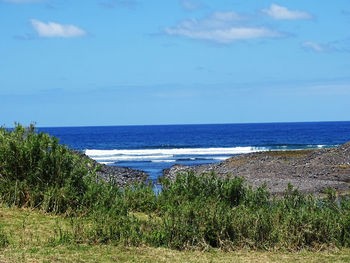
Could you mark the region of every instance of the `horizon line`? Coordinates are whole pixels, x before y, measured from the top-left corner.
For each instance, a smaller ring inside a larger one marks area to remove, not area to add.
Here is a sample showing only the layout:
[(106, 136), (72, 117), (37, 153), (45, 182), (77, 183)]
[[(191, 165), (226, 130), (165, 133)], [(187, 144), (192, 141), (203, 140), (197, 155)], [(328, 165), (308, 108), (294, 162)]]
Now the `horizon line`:
[[(228, 122), (220, 123), (186, 123), (178, 124), (180, 123), (156, 124), (129, 124), (117, 125), (119, 124), (113, 125), (85, 125), (71, 126), (67, 125), (61, 126), (36, 126), (34, 121), (35, 128), (82, 128), (103, 127), (134, 127), (155, 126), (185, 126), (206, 125), (236, 125), (257, 124), (286, 124), (291, 123), (289, 124), (298, 123), (334, 123), (338, 122), (339, 123), (343, 123), (350, 122), (350, 120), (332, 121), (334, 120), (331, 121), (283, 121), (261, 122), (231, 122), (233, 123)], [(10, 127), (7, 128), (13, 128), (14, 126)], [(23, 125), (26, 126), (28, 125)]]

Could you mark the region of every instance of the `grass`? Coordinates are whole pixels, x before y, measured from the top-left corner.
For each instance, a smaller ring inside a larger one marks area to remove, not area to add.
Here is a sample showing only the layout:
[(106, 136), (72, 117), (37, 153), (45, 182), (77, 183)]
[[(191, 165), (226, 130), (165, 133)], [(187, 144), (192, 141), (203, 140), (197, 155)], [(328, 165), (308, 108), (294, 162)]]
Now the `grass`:
[(52, 248), (34, 248), (15, 250), (6, 250), (1, 252), (5, 253), (0, 257), (0, 261), (4, 263), (11, 262), (147, 262), (151, 263), (160, 262), (175, 262), (179, 263), (186, 262), (213, 262), (223, 263), (236, 262), (312, 262), (316, 263), (329, 262), (349, 262), (350, 258), (350, 250), (319, 252), (302, 252), (294, 253), (243, 251), (233, 252), (213, 251), (209, 252), (191, 251), (178, 251), (161, 248), (151, 248), (147, 247), (139, 248), (132, 247), (90, 246), (81, 245), (71, 247), (63, 246)]
[(264, 153), (267, 155), (273, 157), (291, 158), (302, 158), (311, 153), (315, 151), (316, 150), (310, 149), (306, 149), (304, 150), (297, 150), (279, 151), (268, 151)]
[[(276, 151), (267, 151), (262, 154), (273, 157), (282, 158), (286, 161), (288, 161), (291, 159), (295, 159), (302, 158), (310, 154), (316, 150), (313, 149), (307, 149), (303, 150), (296, 150)], [(246, 158), (242, 157), (234, 157), (226, 160), (225, 162), (229, 165), (238, 167), (247, 164), (248, 160)], [(252, 158), (257, 158), (255, 157), (249, 157)]]
[(350, 169), (350, 164), (348, 165), (338, 165), (339, 168), (346, 170), (346, 169)]
[(60, 227), (66, 228), (70, 225), (68, 219), (61, 216), (46, 214), (43, 212), (31, 209), (25, 208), (10, 208), (0, 207), (0, 224), (11, 243), (17, 247), (26, 247), (27, 243), (33, 246), (38, 245), (47, 242), (55, 235), (55, 230)]
[[(50, 242), (55, 236), (55, 229), (58, 223), (63, 227), (68, 227), (70, 224), (69, 219), (61, 216), (53, 215), (30, 209), (25, 209), (0, 207), (0, 223), (3, 227), (4, 231), (9, 237), (9, 245), (4, 248), (0, 248), (0, 262), (4, 263), (11, 262), (148, 262), (152, 263), (159, 262), (298, 262), (350, 262), (350, 249), (331, 249), (315, 252), (304, 250), (298, 252), (278, 251), (258, 251), (241, 249), (237, 251), (226, 251), (218, 249), (208, 248), (207, 251), (193, 250), (188, 250), (182, 251), (163, 248), (157, 248), (145, 246), (135, 247), (116, 246), (109, 244), (105, 245), (97, 244), (57, 244)], [(144, 216), (141, 212), (138, 216)]]
[(245, 165), (247, 162), (247, 160), (246, 159), (234, 157), (235, 158), (230, 158), (225, 161), (226, 163), (227, 164), (232, 166), (236, 166), (237, 167)]

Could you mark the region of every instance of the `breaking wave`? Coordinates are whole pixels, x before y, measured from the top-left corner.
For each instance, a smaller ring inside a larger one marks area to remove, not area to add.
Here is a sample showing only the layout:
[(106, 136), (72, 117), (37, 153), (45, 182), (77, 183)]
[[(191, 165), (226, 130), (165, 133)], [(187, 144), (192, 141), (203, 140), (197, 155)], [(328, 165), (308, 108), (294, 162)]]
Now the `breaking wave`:
[(89, 149), (85, 150), (85, 154), (97, 161), (104, 164), (112, 164), (130, 162), (144, 162), (163, 163), (186, 162), (191, 161), (195, 162), (208, 160), (213, 161), (222, 161), (234, 155), (273, 150), (292, 150), (301, 149), (324, 148), (330, 147), (326, 145), (305, 145), (301, 146), (297, 145), (271, 145), (273, 146), (255, 147), (251, 146), (247, 147), (226, 147), (214, 148), (216, 147), (208, 148), (168, 148), (148, 149), (150, 148), (142, 149), (121, 149), (107, 150)]
[(85, 150), (85, 154), (97, 161), (103, 163), (117, 162), (126, 161), (141, 161), (164, 162), (174, 162), (177, 160), (194, 160), (198, 159), (217, 160), (224, 160), (228, 158), (233, 155), (240, 154), (262, 151), (266, 151), (270, 149), (266, 147), (233, 147), (229, 148), (188, 148), (156, 149), (150, 149), (120, 150), (117, 149), (113, 150), (99, 150), (91, 149)]

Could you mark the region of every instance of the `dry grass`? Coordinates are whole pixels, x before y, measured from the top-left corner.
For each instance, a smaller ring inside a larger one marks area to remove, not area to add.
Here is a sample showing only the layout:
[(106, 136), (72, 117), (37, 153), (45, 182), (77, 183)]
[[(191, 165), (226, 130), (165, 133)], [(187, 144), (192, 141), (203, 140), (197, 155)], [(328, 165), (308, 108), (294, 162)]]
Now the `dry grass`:
[(291, 158), (302, 158), (315, 151), (316, 150), (310, 149), (312, 150), (296, 150), (278, 151), (269, 151), (265, 152), (266, 154), (267, 155), (273, 157)]
[(346, 169), (350, 169), (350, 164), (348, 165), (338, 165), (338, 167), (345, 170)]
[[(263, 151), (264, 155), (272, 157), (282, 158), (286, 160), (296, 158), (302, 158), (310, 154), (316, 150), (312, 149), (308, 149), (306, 150), (295, 150), (275, 151), (268, 151), (264, 152)], [(226, 164), (235, 167), (239, 167), (244, 165), (247, 164), (248, 160), (245, 156), (238, 156), (240, 157), (235, 157), (225, 160)], [(251, 160), (256, 158), (256, 156), (254, 156), (250, 157), (250, 161)]]
[(225, 161), (228, 165), (237, 167), (245, 165), (247, 163), (247, 159), (243, 157), (244, 158), (238, 158), (240, 159), (235, 158), (231, 158)]
[(321, 262), (350, 262), (350, 250), (345, 250), (338, 252), (322, 252), (314, 253), (306, 252), (292, 253), (241, 251), (228, 253), (220, 251), (203, 252), (197, 251), (176, 251), (163, 248), (133, 248), (109, 246), (76, 246), (72, 247), (62, 246), (53, 248), (45, 247), (35, 247), (24, 249), (16, 249), (14, 250), (6, 249), (0, 257), (0, 261), (5, 263), (10, 262), (148, 262), (152, 263), (159, 262), (218, 262), (222, 263), (227, 262)]
[[(52, 245), (48, 240), (54, 236), (54, 230), (58, 225), (63, 228), (69, 225), (69, 220), (61, 217), (50, 215), (27, 209), (7, 208), (0, 206), (0, 224), (3, 228), (4, 232), (8, 235), (10, 243), (8, 247), (0, 249), (0, 263), (17, 262), (151, 262), (149, 263), (161, 262), (272, 262), (350, 262), (350, 249), (336, 250), (317, 252), (310, 252), (306, 251), (295, 253), (288, 252), (258, 251), (251, 251), (241, 250), (234, 252), (225, 252), (220, 250), (212, 249), (206, 252), (200, 251), (179, 251), (162, 248), (141, 247), (137, 248), (133, 247), (124, 247), (109, 245)], [(146, 219), (141, 213), (137, 213), (135, 216)]]
[(58, 216), (54, 216), (39, 212), (39, 211), (28, 209), (9, 208), (5, 208), (0, 206), (0, 224), (8, 237), (12, 245), (18, 248), (25, 248), (28, 246), (35, 246), (47, 243), (50, 238), (54, 237), (54, 232), (59, 226), (62, 230), (68, 227), (69, 222), (68, 220)]

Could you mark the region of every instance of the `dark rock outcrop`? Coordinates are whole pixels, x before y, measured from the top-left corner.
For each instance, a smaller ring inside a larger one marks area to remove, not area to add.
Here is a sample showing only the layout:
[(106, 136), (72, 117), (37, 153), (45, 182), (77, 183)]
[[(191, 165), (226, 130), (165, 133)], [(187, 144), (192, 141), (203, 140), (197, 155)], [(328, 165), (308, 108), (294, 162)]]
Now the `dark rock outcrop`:
[(326, 149), (289, 151), (272, 151), (252, 153), (243, 155), (238, 155), (219, 163), (188, 167), (181, 165), (175, 165), (170, 168), (163, 171), (163, 176), (174, 179), (177, 173), (193, 171), (198, 175), (205, 173), (215, 172), (219, 176), (223, 177), (230, 176), (236, 176), (245, 178), (247, 184), (256, 187), (266, 183), (268, 190), (274, 194), (280, 194), (284, 192), (288, 185), (290, 183), (304, 193), (322, 193), (326, 187), (331, 187), (341, 192), (349, 191), (350, 175), (350, 142), (338, 147)]
[(112, 182), (117, 185), (122, 186), (131, 185), (138, 182), (143, 182), (148, 178), (148, 174), (143, 171), (133, 169), (125, 167), (107, 166), (109, 165), (99, 164), (94, 160), (85, 154), (77, 150), (72, 150), (72, 152), (80, 156), (85, 159), (87, 159), (90, 161), (89, 168), (93, 169), (98, 166), (100, 167), (97, 172), (97, 175), (99, 179), (109, 182)]

